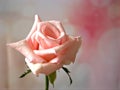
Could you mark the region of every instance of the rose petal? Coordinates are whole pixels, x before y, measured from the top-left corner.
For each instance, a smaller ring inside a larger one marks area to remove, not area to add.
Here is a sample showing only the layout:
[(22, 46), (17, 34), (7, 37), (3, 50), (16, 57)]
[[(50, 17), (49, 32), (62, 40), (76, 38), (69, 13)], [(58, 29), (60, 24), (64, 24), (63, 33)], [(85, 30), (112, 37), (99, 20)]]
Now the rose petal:
[(26, 40), (28, 43), (31, 49), (37, 49), (38, 47), (38, 43), (35, 39), (36, 35), (35, 36), (37, 29), (37, 23), (41, 21), (38, 15), (35, 15), (35, 18), (34, 23), (30, 32), (26, 38)]
[(55, 28), (57, 27), (52, 24), (48, 22), (46, 24), (42, 25), (42, 26), (41, 30), (42, 28), (41, 32), (45, 35), (44, 36), (51, 39), (58, 39), (60, 35), (60, 32), (58, 28)]
[(42, 58), (33, 53), (33, 51), (30, 47), (26, 41), (27, 40), (22, 40), (14, 43), (6, 44), (9, 46), (17, 50), (30, 60), (30, 62), (35, 62), (33, 63), (40, 62), (44, 62), (46, 61)]
[(44, 50), (34, 50), (33, 52), (37, 55), (43, 55), (41, 56), (45, 55), (56, 54), (55, 50), (53, 49), (48, 49)]
[(42, 73), (48, 75), (57, 70), (61, 68), (62, 66), (62, 64), (58, 64), (60, 65), (53, 63), (35, 63), (37, 64), (30, 63), (28, 59), (26, 58), (25, 60), (28, 66), (31, 70), (33, 73), (34, 74), (38, 76), (41, 72)]
[(73, 40), (69, 38), (68, 41), (67, 41), (64, 43), (58, 46), (51, 48), (55, 50), (56, 54), (59, 54), (60, 53), (70, 45), (72, 45), (70, 44), (74, 41)]
[(29, 40), (30, 39), (32, 34), (37, 30), (37, 23), (41, 21), (39, 16), (37, 15), (35, 15), (35, 18), (34, 23), (30, 32), (26, 38), (26, 40)]
[(48, 21), (51, 23), (55, 26), (57, 27), (60, 32), (59, 40), (60, 39), (61, 40), (61, 44), (65, 42), (67, 39), (66, 33), (60, 21), (56, 21), (54, 20), (52, 21)]
[(30, 47), (31, 47), (32, 50), (37, 50), (39, 48), (39, 44), (36, 40), (36, 32), (32, 34), (31, 39), (27, 40), (27, 42), (28, 42)]
[(67, 49), (66, 51), (68, 52), (65, 52), (63, 56), (65, 60), (64, 61), (63, 60), (64, 64), (68, 64), (69, 60), (70, 62), (74, 62), (76, 57), (76, 55), (78, 51), (80, 46), (81, 46), (81, 41), (82, 43), (81, 37), (77, 37), (73, 38), (74, 41), (72, 43)]
[[(56, 60), (56, 59), (51, 60), (50, 62), (53, 63), (57, 63), (70, 64), (70, 63), (75, 61), (75, 58), (81, 44), (81, 37), (77, 37), (73, 38), (75, 37), (70, 37), (72, 40), (72, 42), (68, 43), (70, 45), (68, 47), (63, 49), (64, 48), (60, 48), (64, 51), (60, 51), (62, 52), (58, 54), (59, 59)], [(58, 49), (59, 49), (59, 48), (58, 47)]]
[(50, 63), (63, 64), (63, 58), (64, 60), (63, 55), (58, 55), (58, 56), (50, 61)]

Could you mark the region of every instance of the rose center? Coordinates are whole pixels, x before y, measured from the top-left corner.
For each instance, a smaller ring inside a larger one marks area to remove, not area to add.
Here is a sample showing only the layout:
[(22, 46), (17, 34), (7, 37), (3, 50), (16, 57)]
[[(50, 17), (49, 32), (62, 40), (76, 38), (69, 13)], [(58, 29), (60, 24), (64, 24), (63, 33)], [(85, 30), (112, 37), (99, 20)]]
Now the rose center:
[(43, 32), (46, 36), (51, 38), (56, 39), (60, 36), (60, 32), (59, 31), (56, 27), (49, 23), (45, 26), (45, 27)]

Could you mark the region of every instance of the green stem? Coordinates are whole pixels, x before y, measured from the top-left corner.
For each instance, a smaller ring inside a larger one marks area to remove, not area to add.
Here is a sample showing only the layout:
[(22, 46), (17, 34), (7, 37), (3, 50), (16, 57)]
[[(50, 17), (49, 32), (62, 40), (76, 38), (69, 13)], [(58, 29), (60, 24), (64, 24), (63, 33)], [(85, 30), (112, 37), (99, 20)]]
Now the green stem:
[(45, 87), (46, 85), (45, 90), (49, 90), (49, 80), (47, 75), (45, 75)]

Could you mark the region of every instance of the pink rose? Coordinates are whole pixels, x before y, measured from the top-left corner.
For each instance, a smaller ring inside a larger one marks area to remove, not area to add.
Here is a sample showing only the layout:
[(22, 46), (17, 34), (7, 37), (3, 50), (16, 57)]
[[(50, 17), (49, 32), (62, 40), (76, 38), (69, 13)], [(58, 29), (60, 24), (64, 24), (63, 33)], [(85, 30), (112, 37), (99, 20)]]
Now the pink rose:
[(81, 39), (80, 37), (76, 37), (70, 36), (65, 33), (64, 29), (59, 21), (41, 21), (38, 15), (35, 15), (35, 20), (32, 28), (30, 32), (26, 38), (26, 39), (14, 43), (8, 44), (8, 45), (16, 49), (20, 52), (26, 57), (25, 60), (27, 64), (31, 70), (35, 75), (40, 75), (38, 74), (43, 73), (47, 75), (57, 70), (62, 67), (62, 66), (66, 64), (70, 64), (70, 63), (75, 61), (76, 54), (81, 44)]

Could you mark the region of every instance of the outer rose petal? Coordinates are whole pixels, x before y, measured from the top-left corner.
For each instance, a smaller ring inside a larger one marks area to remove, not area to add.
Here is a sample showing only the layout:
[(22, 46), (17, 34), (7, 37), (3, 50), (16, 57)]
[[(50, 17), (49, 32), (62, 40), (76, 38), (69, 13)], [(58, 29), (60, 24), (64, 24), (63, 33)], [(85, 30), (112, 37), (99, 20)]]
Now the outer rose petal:
[(34, 23), (30, 32), (26, 38), (26, 42), (27, 40), (31, 49), (36, 49), (38, 46), (38, 44), (35, 39), (35, 34), (37, 30), (37, 23), (41, 21), (38, 15), (35, 15), (35, 18)]
[(59, 69), (63, 66), (62, 64), (48, 63), (35, 63), (37, 64), (30, 63), (28, 59), (26, 58), (25, 60), (28, 66), (31, 70), (33, 73), (34, 74), (38, 76), (41, 72), (42, 73), (48, 75), (53, 72)]
[(35, 54), (34, 53), (32, 49), (30, 47), (26, 41), (27, 40), (22, 40), (14, 43), (6, 44), (9, 46), (17, 50), (30, 60), (30, 61), (34, 63), (39, 62), (40, 63), (41, 62), (45, 62), (45, 60), (44, 59), (40, 57)]
[(78, 51), (80, 46), (81, 46), (81, 41), (82, 43), (81, 37), (74, 37), (76, 38), (71, 37), (72, 40), (73, 38), (73, 41), (69, 47), (68, 47), (66, 51), (63, 55), (64, 58), (63, 63), (65, 64), (69, 64), (70, 62), (74, 62), (76, 57), (76, 55)]
[(35, 19), (34, 23), (30, 32), (26, 38), (27, 40), (31, 38), (32, 34), (37, 30), (37, 23), (41, 21), (38, 15), (35, 15), (34, 19)]
[[(69, 46), (65, 48), (59, 47), (57, 48), (61, 50), (62, 50), (59, 54), (58, 52), (58, 56), (61, 56), (61, 58), (56, 60), (55, 59), (51, 60), (51, 63), (57, 63), (70, 64), (70, 63), (75, 61), (75, 58), (80, 46), (81, 46), (81, 41), (82, 43), (81, 37), (74, 37), (76, 38), (72, 37), (69, 37), (69, 40), (72, 42), (67, 43), (69, 44), (65, 46)], [(65, 47), (64, 44), (63, 47)], [(58, 60), (58, 61), (57, 62), (57, 60)]]

